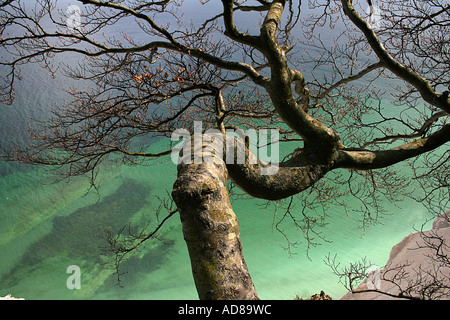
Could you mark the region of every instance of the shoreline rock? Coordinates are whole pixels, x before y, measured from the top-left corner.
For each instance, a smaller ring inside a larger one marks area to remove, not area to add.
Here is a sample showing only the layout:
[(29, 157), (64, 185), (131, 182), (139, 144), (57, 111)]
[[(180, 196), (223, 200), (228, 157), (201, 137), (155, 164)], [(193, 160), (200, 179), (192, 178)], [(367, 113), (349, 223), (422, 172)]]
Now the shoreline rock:
[(26, 300), (22, 298), (16, 298), (11, 296), (13, 295), (9, 294), (8, 295), (4, 297), (0, 297), (0, 300)]
[[(450, 209), (436, 218), (433, 223), (431, 230), (420, 232), (415, 232), (408, 235), (391, 249), (390, 255), (385, 267), (374, 271), (356, 288), (354, 293), (348, 292), (338, 300), (403, 300), (404, 298), (395, 297), (400, 293), (399, 287), (404, 291), (413, 284), (422, 283), (436, 279), (443, 282), (447, 288), (450, 287), (450, 266), (446, 265), (436, 272), (438, 266), (433, 259), (436, 255), (436, 251), (429, 246), (432, 245), (438, 245), (441, 238), (445, 244), (441, 248), (440, 254), (450, 257)], [(447, 293), (440, 297), (440, 299), (450, 300), (450, 295)], [(367, 292), (367, 290), (376, 290), (381, 292)]]

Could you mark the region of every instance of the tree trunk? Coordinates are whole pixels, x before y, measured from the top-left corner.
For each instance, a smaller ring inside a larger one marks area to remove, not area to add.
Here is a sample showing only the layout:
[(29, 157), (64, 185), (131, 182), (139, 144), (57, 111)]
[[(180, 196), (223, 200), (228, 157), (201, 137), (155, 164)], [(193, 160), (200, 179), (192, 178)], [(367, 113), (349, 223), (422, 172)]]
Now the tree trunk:
[(183, 233), (189, 252), (194, 280), (200, 299), (246, 300), (259, 299), (248, 271), (243, 255), (238, 220), (232, 209), (225, 183), (228, 179), (228, 173), (222, 157), (212, 155), (213, 163), (189, 164), (179, 164), (178, 169), (178, 178), (174, 185), (173, 198), (179, 209)]

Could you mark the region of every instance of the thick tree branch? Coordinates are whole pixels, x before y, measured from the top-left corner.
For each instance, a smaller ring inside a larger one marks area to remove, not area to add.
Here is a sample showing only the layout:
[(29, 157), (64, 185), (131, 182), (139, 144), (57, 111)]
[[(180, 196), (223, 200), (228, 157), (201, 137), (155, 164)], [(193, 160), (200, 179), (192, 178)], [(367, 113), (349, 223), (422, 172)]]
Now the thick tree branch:
[(378, 151), (371, 151), (363, 149), (340, 149), (337, 154), (335, 165), (336, 168), (360, 169), (364, 170), (381, 168), (390, 166), (397, 163), (430, 151), (435, 149), (450, 141), (450, 124), (445, 125), (439, 130), (426, 138), (422, 138), (406, 144), (388, 150)]
[[(320, 149), (322, 159), (328, 159), (338, 145), (340, 145), (339, 139), (332, 130), (304, 111), (297, 103), (292, 90), (292, 81), (304, 83), (303, 75), (298, 71), (292, 71), (287, 64), (286, 54), (291, 48), (283, 47), (279, 45), (277, 37), (277, 27), (280, 22), (286, 1), (273, 1), (261, 29), (261, 38), (265, 44), (263, 52), (269, 63), (271, 70), (271, 77), (266, 89), (270, 96), (276, 110), (285, 123), (304, 139), (306, 140), (305, 148)], [(308, 91), (302, 86), (302, 91), (307, 97)]]
[[(225, 30), (226, 30), (225, 34), (232, 39), (241, 43), (252, 46), (256, 48), (261, 47), (261, 42), (259, 36), (252, 36), (238, 31), (234, 23), (234, 18), (233, 14), (234, 10), (234, 6), (235, 0), (222, 0), (223, 6), (223, 11)], [(242, 6), (240, 10), (245, 10)]]
[[(233, 182), (248, 194), (257, 198), (271, 200), (277, 200), (289, 197), (307, 189), (323, 177), (332, 167), (332, 162), (327, 162), (322, 159), (318, 158), (313, 154), (299, 153), (290, 159), (279, 163), (262, 161), (247, 147), (245, 139), (226, 136), (217, 129), (217, 133), (210, 132), (203, 135), (202, 140), (205, 146), (208, 146), (208, 151), (214, 154), (213, 160), (207, 159), (206, 161), (226, 162), (227, 171)], [(200, 150), (197, 149), (188, 154), (182, 155), (181, 163), (195, 163), (194, 157), (199, 157)], [(190, 146), (195, 147), (195, 140)]]
[[(236, 161), (231, 164), (227, 164), (228, 172), (232, 181), (248, 194), (257, 198), (271, 200), (279, 200), (299, 193), (307, 189), (324, 176), (327, 172), (331, 170), (331, 163), (315, 157), (315, 155), (309, 155), (305, 153), (301, 153), (286, 161), (279, 163), (266, 163), (258, 159), (255, 154), (246, 148), (242, 139), (235, 139), (235, 151), (231, 151), (235, 155), (240, 150), (245, 149), (245, 154), (246, 164), (237, 164)], [(227, 149), (228, 154), (231, 150)]]
[(414, 87), (419, 91), (423, 99), (430, 104), (450, 113), (450, 101), (448, 98), (448, 93), (438, 94), (424, 77), (418, 74), (411, 69), (403, 65), (389, 54), (377, 36), (375, 32), (370, 26), (357, 12), (354, 8), (351, 0), (341, 0), (343, 6), (344, 12), (349, 18), (363, 33), (374, 52), (380, 60), (390, 71)]

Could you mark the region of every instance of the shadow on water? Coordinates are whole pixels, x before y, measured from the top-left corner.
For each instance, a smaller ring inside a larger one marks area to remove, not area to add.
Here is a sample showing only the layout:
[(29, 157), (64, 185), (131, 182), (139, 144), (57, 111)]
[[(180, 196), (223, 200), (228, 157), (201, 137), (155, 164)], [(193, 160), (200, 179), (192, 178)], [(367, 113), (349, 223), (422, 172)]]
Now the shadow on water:
[[(31, 165), (17, 162), (13, 162), (1, 161), (0, 159), (0, 177), (2, 177), (19, 172), (23, 172), (26, 173), (31, 172), (36, 169), (36, 166)], [(0, 155), (1, 157), (1, 152)]]
[[(97, 203), (81, 208), (67, 216), (54, 218), (52, 231), (29, 247), (21, 259), (12, 270), (1, 279), (3, 286), (13, 286), (23, 279), (24, 275), (34, 272), (39, 268), (39, 264), (45, 260), (59, 256), (68, 258), (76, 261), (83, 260), (95, 265), (102, 263), (101, 250), (106, 244), (103, 236), (105, 227), (114, 232), (118, 231), (130, 222), (134, 215), (148, 206), (148, 219), (153, 219), (149, 200), (150, 188), (132, 179), (125, 179), (116, 192), (102, 199)], [(139, 269), (148, 273), (160, 266), (163, 262), (164, 256), (173, 245), (172, 241), (161, 238), (161, 243), (155, 249), (147, 250), (141, 258), (131, 258), (126, 264), (130, 268), (129, 273), (134, 275), (126, 277), (126, 284), (137, 282), (139, 278)], [(103, 287), (109, 287), (112, 282), (108, 280)]]
[(97, 291), (99, 293), (109, 293), (114, 292), (118, 295), (124, 294), (124, 295), (128, 294), (128, 290), (140, 285), (147, 278), (149, 274), (163, 266), (166, 261), (167, 256), (171, 253), (175, 243), (173, 240), (159, 237), (160, 242), (158, 242), (158, 245), (149, 250), (147, 250), (143, 256), (133, 256), (122, 264), (121, 269), (124, 273), (120, 277), (120, 284), (116, 274), (109, 277)]

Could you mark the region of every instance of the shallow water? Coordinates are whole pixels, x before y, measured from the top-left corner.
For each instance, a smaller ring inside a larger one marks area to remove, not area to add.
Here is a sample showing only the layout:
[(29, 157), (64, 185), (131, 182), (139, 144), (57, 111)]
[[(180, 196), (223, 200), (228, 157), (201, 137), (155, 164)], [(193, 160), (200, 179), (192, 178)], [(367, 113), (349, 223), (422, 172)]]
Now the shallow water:
[[(191, 273), (187, 250), (182, 235), (178, 216), (174, 216), (162, 232), (160, 240), (147, 243), (141, 251), (122, 266), (122, 270), (128, 273), (120, 277), (123, 287), (117, 286), (117, 279), (112, 270), (102, 267), (101, 247), (105, 246), (103, 226), (117, 231), (131, 219), (137, 222), (156, 219), (154, 213), (159, 204), (154, 195), (164, 196), (166, 190), (170, 190), (175, 177), (175, 165), (169, 162), (145, 167), (125, 167), (112, 164), (104, 166), (100, 186), (100, 200), (94, 192), (85, 195), (87, 180), (75, 179), (69, 183), (44, 184), (50, 180), (47, 175), (34, 170), (26, 172), (19, 171), (1, 176), (0, 225), (1, 230), (0, 243), (0, 295), (11, 293), (15, 296), (33, 299), (197, 299)], [(389, 249), (427, 218), (427, 212), (416, 203), (406, 201), (400, 204), (401, 209), (392, 206), (392, 215), (385, 216), (379, 221), (384, 224), (362, 230), (356, 216), (350, 217), (338, 208), (333, 208), (328, 211), (327, 225), (322, 230), (328, 242), (322, 241), (321, 245), (310, 249), (306, 256), (306, 242), (295, 228), (286, 223), (286, 230), (290, 235), (290, 240), (300, 242), (291, 255), (282, 247), (287, 244), (282, 236), (274, 227), (274, 209), (261, 210), (258, 200), (236, 200), (233, 206), (239, 218), (245, 258), (260, 297), (264, 299), (292, 299), (297, 295), (305, 297), (323, 290), (336, 299), (346, 291), (323, 261), (328, 254), (338, 254), (338, 260), (344, 264), (366, 257), (374, 264), (381, 266), (388, 260)], [(69, 290), (65, 284), (69, 274), (65, 272), (69, 265), (78, 265), (81, 269), (81, 290)]]

